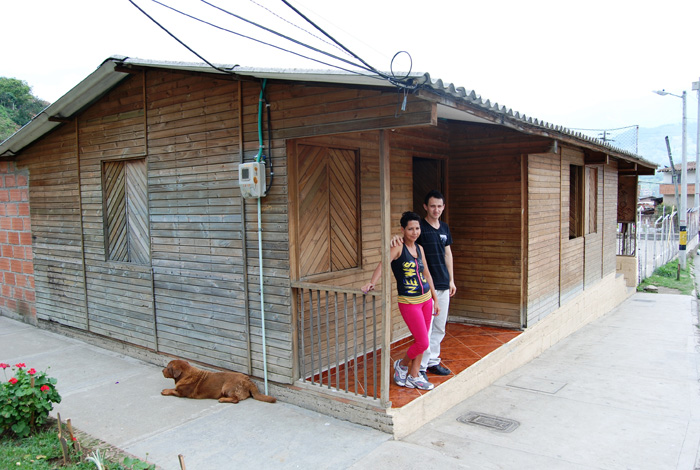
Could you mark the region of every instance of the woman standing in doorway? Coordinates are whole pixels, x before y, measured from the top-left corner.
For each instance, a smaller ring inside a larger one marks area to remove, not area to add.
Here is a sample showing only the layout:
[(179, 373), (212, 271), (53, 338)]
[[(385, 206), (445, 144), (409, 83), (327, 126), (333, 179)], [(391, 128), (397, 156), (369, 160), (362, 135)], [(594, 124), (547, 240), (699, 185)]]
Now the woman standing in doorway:
[[(392, 271), (397, 282), (399, 310), (414, 339), (414, 343), (409, 347), (404, 358), (394, 362), (394, 380), (397, 385), (424, 390), (430, 390), (435, 387), (419, 372), (422, 355), (429, 345), (429, 334), (432, 315), (439, 315), (439, 308), (436, 292), (425, 259), (423, 248), (415, 242), (420, 235), (420, 216), (413, 212), (404, 212), (400, 220), (403, 236), (403, 244), (391, 248), (390, 254)], [(374, 272), (369, 283), (361, 288), (366, 293), (373, 290), (381, 274), (382, 263), (380, 262)]]

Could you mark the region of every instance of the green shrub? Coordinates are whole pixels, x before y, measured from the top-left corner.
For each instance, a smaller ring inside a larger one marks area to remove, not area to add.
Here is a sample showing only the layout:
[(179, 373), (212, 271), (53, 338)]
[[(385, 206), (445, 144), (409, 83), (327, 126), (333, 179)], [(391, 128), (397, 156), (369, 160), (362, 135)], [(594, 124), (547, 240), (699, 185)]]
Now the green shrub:
[(14, 376), (7, 380), (7, 370), (11, 365), (0, 362), (0, 367), (5, 375), (6, 382), (0, 383), (0, 434), (10, 432), (19, 437), (27, 437), (46, 421), (50, 412), (53, 408), (53, 403), (60, 403), (61, 398), (55, 387), (57, 380), (47, 376), (46, 372), (37, 372), (34, 368), (29, 368), (22, 362), (10, 368)]

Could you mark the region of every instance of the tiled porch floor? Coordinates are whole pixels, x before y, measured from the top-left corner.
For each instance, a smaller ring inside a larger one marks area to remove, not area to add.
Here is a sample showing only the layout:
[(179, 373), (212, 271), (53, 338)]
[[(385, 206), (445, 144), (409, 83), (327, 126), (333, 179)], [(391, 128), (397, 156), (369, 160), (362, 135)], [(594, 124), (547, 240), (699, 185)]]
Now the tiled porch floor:
[[(448, 322), (446, 329), (446, 335), (441, 344), (441, 353), (442, 363), (453, 372), (447, 376), (439, 376), (428, 374), (428, 378), (437, 387), (466, 369), (488, 354), (519, 335), (522, 331), (484, 326), (479, 326)], [(351, 363), (348, 372), (349, 391), (361, 394), (366, 390), (368, 396), (373, 396), (374, 390), (374, 359), (368, 356), (367, 373), (363, 373), (362, 358), (357, 359), (357, 371), (353, 370), (355, 365)], [(398, 386), (390, 379), (390, 398), (393, 408), (400, 408), (428, 391), (421, 391)], [(402, 358), (407, 350), (413, 342), (412, 338), (405, 338), (391, 345), (391, 365), (397, 359)], [(336, 369), (331, 369), (331, 386), (336, 386), (337, 382), (343, 390), (345, 382), (345, 370), (341, 365), (339, 378), (336, 377)], [(322, 377), (322, 384), (328, 384), (327, 372)], [(376, 362), (378, 368), (380, 361), (380, 352)], [(378, 372), (376, 379), (380, 380)], [(393, 378), (393, 367), (391, 371)]]

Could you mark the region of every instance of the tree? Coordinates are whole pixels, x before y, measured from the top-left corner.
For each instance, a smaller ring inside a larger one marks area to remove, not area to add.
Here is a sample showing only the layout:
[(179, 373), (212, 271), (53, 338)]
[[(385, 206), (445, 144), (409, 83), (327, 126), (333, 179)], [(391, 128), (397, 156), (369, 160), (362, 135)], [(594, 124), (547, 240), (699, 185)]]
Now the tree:
[(0, 77), (0, 142), (2, 142), (27, 123), (45, 108), (49, 103), (34, 96), (30, 87), (26, 82), (13, 78)]

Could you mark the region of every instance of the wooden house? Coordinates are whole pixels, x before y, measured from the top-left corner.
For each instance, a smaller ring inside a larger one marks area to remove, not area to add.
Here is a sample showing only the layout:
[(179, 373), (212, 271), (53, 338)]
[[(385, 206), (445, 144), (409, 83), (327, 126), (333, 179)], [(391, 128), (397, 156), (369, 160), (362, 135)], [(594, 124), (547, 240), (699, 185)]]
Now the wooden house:
[[(624, 279), (616, 271), (616, 230), (623, 217), (621, 187), (636, 187), (637, 174), (653, 174), (656, 165), (604, 143), (527, 117), (424, 74), (414, 74), (400, 88), (386, 80), (344, 73), (224, 67), (230, 74), (199, 64), (169, 63), (113, 57), (0, 146), (0, 167), (4, 181), (2, 225), (2, 313), (102, 341), (160, 362), (176, 356), (211, 367), (234, 370), (260, 378), (279, 398), (402, 435), (413, 430), (419, 421), (436, 415), (613, 307), (630, 294)], [(392, 408), (389, 393), (389, 345), (409, 335), (392, 299), (394, 289), (390, 271), (385, 269), (378, 291), (364, 296), (360, 290), (379, 261), (388, 257), (388, 243), (404, 210), (421, 209), (421, 198), (430, 187), (444, 191), (447, 201), (445, 217), (453, 233), (457, 294), (451, 302), (450, 321), (524, 330), (516, 339), (458, 377), (401, 409)], [(241, 196), (239, 165), (264, 161), (266, 195), (258, 200)], [(359, 368), (375, 382), (360, 394), (349, 384)]]

